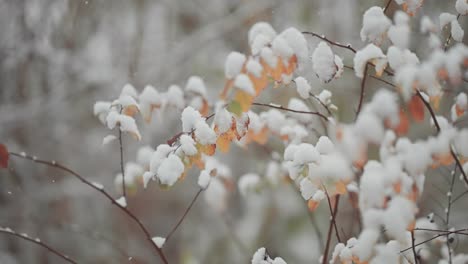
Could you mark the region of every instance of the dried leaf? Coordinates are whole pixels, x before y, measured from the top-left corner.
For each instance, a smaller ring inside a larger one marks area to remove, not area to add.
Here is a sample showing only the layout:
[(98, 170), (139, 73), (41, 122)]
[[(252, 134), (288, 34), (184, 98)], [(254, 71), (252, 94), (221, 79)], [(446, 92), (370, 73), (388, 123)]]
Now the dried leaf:
[(9, 154), (8, 150), (6, 146), (2, 144), (0, 144), (0, 168), (8, 168)]
[(315, 211), (318, 206), (319, 206), (320, 202), (310, 199), (308, 202), (308, 207), (310, 211)]
[(395, 132), (398, 136), (404, 135), (408, 133), (409, 127), (409, 121), (407, 116), (403, 110), (401, 109), (400, 108), (399, 120), (399, 124), (396, 126), (391, 127)]
[(424, 120), (424, 112), (425, 114), (424, 107), (425, 109), (424, 104), (419, 97), (420, 96), (414, 95), (411, 99), (408, 104), (409, 111), (411, 114), (411, 115), (415, 121), (420, 122)]

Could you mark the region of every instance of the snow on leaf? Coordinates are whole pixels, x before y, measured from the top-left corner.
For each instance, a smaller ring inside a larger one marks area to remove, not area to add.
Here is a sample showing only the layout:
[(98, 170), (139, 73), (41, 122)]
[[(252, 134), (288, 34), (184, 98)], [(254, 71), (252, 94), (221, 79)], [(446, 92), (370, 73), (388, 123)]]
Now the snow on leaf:
[(459, 20), (453, 20), (451, 23), (451, 34), (454, 40), (458, 42), (462, 42), (463, 41), (464, 31), (460, 25), (458, 21)]
[(244, 54), (237, 52), (231, 52), (226, 59), (225, 66), (225, 75), (227, 79), (232, 79), (236, 77), (237, 75), (241, 73), (244, 64), (246, 60), (246, 56)]
[(317, 47), (314, 51), (312, 55), (313, 70), (317, 76), (322, 82), (327, 83), (333, 79), (337, 71), (337, 67), (335, 64), (335, 57), (331, 49), (328, 44), (322, 41)]
[(208, 124), (203, 120), (199, 120), (195, 125), (195, 136), (198, 142), (203, 145), (215, 144), (216, 142), (216, 138), (217, 138), (216, 134), (212, 128), (208, 126)]
[(384, 13), (382, 8), (377, 6), (373, 6), (366, 11), (363, 16), (363, 20), (362, 27), (360, 32), (361, 40), (366, 41), (367, 40), (376, 44), (376, 45), (380, 45), (383, 41), (386, 35), (387, 31), (391, 25), (391, 21)]
[(439, 25), (441, 30), (447, 25), (453, 21), (456, 20), (456, 16), (454, 14), (446, 13), (441, 13), (439, 16)]
[(182, 90), (179, 86), (175, 85), (171, 85), (168, 89), (164, 96), (166, 103), (167, 104), (175, 107), (178, 109), (183, 109), (185, 105), (184, 94)]
[(455, 5), (456, 9), (456, 10), (459, 14), (463, 16), (468, 15), (468, 2), (465, 0), (457, 0)]
[(130, 96), (134, 98), (136, 98), (138, 97), (138, 93), (133, 85), (132, 85), (128, 83), (126, 84), (125, 84), (122, 90), (120, 95)]
[(110, 102), (102, 101), (97, 101), (94, 105), (93, 110), (93, 114), (98, 117), (102, 124), (106, 124), (106, 119), (111, 107), (111, 103)]
[(417, 10), (422, 6), (424, 0), (396, 0), (396, 3), (402, 6), (403, 9), (408, 15), (413, 16), (415, 15)]
[(166, 159), (164, 159), (158, 168), (157, 173), (156, 175), (162, 185), (172, 186), (182, 175), (184, 171), (184, 165), (180, 159), (179, 157), (174, 154), (170, 154)]
[(188, 80), (185, 89), (187, 92), (191, 92), (195, 94), (197, 94), (203, 97), (206, 97), (206, 87), (204, 81), (198, 76), (191, 76)]
[(200, 188), (205, 189), (209, 186), (211, 178), (211, 176), (209, 172), (205, 170), (202, 170), (199, 175), (198, 180), (197, 182)]
[(354, 67), (356, 76), (363, 79), (364, 74), (364, 70), (366, 66), (369, 61), (376, 65), (376, 72), (379, 76), (385, 68), (387, 61), (386, 57), (383, 53), (381, 49), (373, 44), (368, 44), (366, 47), (360, 50), (355, 54), (354, 60)]
[(153, 110), (160, 107), (162, 103), (162, 97), (154, 87), (150, 85), (147, 85), (139, 96), (140, 110), (145, 121), (148, 122), (151, 120), (151, 115)]
[(294, 80), (295, 82), (297, 91), (302, 98), (305, 99), (309, 98), (310, 96), (311, 87), (307, 80), (304, 78), (299, 76)]
[(184, 133), (185, 132), (190, 132), (195, 128), (195, 124), (199, 121), (203, 119), (200, 113), (192, 107), (188, 105), (183, 111), (181, 115), (182, 125)]
[(197, 154), (196, 143), (191, 136), (184, 134), (182, 135), (181, 135), (179, 140), (180, 142), (181, 148), (185, 155), (191, 156)]
[(0, 168), (8, 168), (9, 154), (7, 147), (3, 144), (0, 144)]
[(245, 74), (240, 74), (238, 75), (237, 75), (234, 81), (234, 86), (244, 92), (250, 95), (255, 95), (255, 92), (253, 84), (249, 77)]
[(420, 122), (422, 122), (424, 119), (425, 107), (419, 96), (415, 95), (414, 95), (408, 103), (409, 113), (410, 111), (411, 115), (415, 121)]
[(303, 34), (295, 28), (291, 27), (285, 30), (281, 33), (280, 34), (284, 39), (291, 48), (296, 56), (299, 63), (301, 63), (305, 62), (308, 58), (308, 53), (307, 42)]

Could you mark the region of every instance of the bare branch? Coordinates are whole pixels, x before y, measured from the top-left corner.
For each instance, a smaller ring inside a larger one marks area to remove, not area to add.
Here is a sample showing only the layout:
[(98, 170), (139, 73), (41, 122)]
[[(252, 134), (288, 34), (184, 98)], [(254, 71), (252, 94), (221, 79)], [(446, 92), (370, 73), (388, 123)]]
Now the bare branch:
[(174, 233), (182, 223), (183, 221), (186, 217), (188, 213), (191, 209), (195, 203), (197, 199), (204, 189), (200, 188), (197, 192), (196, 194), (191, 201), (189, 205), (184, 212), (184, 213), (177, 223), (168, 234), (166, 237), (166, 243)]
[(106, 191), (102, 187), (95, 184), (89, 181), (82, 176), (71, 169), (60, 164), (55, 161), (48, 161), (39, 159), (34, 156), (30, 156), (24, 153), (19, 154), (13, 152), (9, 152), (10, 155), (35, 162), (36, 163), (43, 164), (48, 166), (53, 167), (66, 172), (72, 175), (78, 179), (83, 183), (88, 186), (97, 191), (106, 197), (110, 202), (121, 210), (137, 224), (144, 234), (146, 238), (158, 255), (163, 262), (163, 263), (168, 264), (168, 262), (164, 254), (160, 248), (155, 245), (149, 232), (140, 219), (124, 206), (120, 204)]
[(40, 246), (44, 248), (51, 253), (61, 258), (67, 262), (73, 264), (77, 264), (78, 262), (72, 259), (68, 256), (56, 249), (43, 242), (38, 238), (32, 238), (25, 234), (20, 234), (8, 228), (0, 228), (0, 233), (4, 233), (5, 234), (14, 236), (27, 241), (31, 242)]
[(254, 102), (252, 105), (268, 107), (291, 112), (305, 114), (316, 115), (322, 118), (326, 121), (328, 121), (328, 119), (326, 116), (319, 112), (308, 111), (304, 111), (296, 110), (284, 107), (280, 105), (267, 104)]

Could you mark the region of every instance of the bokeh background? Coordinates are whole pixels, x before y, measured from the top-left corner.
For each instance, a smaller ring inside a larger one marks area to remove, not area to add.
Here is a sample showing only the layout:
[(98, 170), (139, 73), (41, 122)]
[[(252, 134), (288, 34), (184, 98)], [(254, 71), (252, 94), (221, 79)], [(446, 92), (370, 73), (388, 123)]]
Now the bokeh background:
[[(384, 6), (387, 1), (365, 0), (120, 0), (0, 0), (0, 142), (17, 152), (24, 151), (42, 158), (61, 161), (91, 180), (100, 182), (118, 198), (119, 190), (114, 187), (114, 178), (120, 169), (118, 143), (102, 147), (102, 138), (109, 133), (92, 114), (95, 101), (116, 98), (126, 83), (131, 83), (140, 91), (149, 83), (164, 92), (171, 83), (183, 86), (191, 75), (200, 75), (207, 85), (211, 101), (216, 99), (224, 83), (224, 61), (230, 50), (248, 53), (247, 32), (255, 22), (268, 21), (279, 32), (291, 26), (325, 35), (329, 38), (359, 48), (364, 46), (359, 37), (362, 14), (372, 5)], [(40, 238), (83, 263), (154, 263), (158, 261), (136, 226), (97, 193), (70, 176), (53, 169), (19, 160), (11, 160), (10, 170), (0, 170), (0, 225)], [(230, 195), (228, 213), (221, 215), (210, 207), (200, 198), (181, 227), (164, 249), (171, 263), (247, 263), (258, 247), (265, 246), (273, 256), (279, 255), (290, 263), (317, 263), (328, 226), (329, 210), (324, 202), (313, 215), (308, 213), (304, 202), (292, 185), (286, 183), (250, 199), (243, 199), (236, 190)], [(199, 172), (193, 169), (186, 179), (170, 190), (162, 190), (153, 182), (146, 191), (140, 188), (129, 197), (129, 207), (148, 227), (154, 235), (165, 235), (179, 218), (197, 191), (196, 178)], [(338, 115), (342, 121), (351, 121), (356, 108), (360, 81), (347, 69), (342, 79), (323, 85), (313, 74), (309, 64), (299, 73), (309, 80), (316, 91), (326, 88), (333, 92), (333, 102), (341, 108)], [(246, 172), (264, 173), (272, 151), (282, 153), (283, 145), (275, 138), (265, 148), (253, 144), (247, 149), (234, 147), (228, 155), (217, 155), (218, 159), (231, 166), (234, 180)], [(124, 136), (125, 160), (134, 160), (138, 148), (144, 145), (156, 146), (165, 142), (181, 129), (180, 112), (166, 111), (155, 118), (151, 125), (139, 125), (144, 140), (138, 142)], [(33, 244), (0, 233), (0, 264), (29, 263), (62, 263), (59, 259)], [(419, 217), (434, 212), (444, 213), (449, 168), (441, 168), (428, 174), (425, 197), (420, 203)], [(418, 30), (420, 16), (427, 15), (437, 22), (440, 12), (454, 12), (454, 1), (427, 0), (412, 22), (414, 33), (412, 37), (412, 49), (423, 58), (429, 52)], [(297, 96), (294, 87), (266, 91), (259, 101), (287, 104), (290, 97)], [(357, 229), (349, 203), (343, 202), (340, 208), (339, 225), (348, 236), (355, 233)], [(468, 222), (467, 199), (462, 199), (453, 206), (452, 225), (461, 227)], [(421, 125), (411, 130), (413, 139), (431, 134), (430, 126)], [(462, 237), (457, 237), (455, 251), (468, 253), (468, 247)], [(335, 49), (347, 65), (353, 65), (350, 51)], [(448, 113), (448, 107), (453, 101), (449, 92), (442, 102), (441, 113)], [(367, 97), (383, 84), (369, 79)], [(316, 45), (318, 40), (308, 37), (310, 52)], [(394, 2), (390, 7), (390, 17), (398, 7)], [(464, 190), (463, 186), (455, 186), (457, 194)], [(311, 221), (317, 223), (319, 235), (312, 226)], [(460, 24), (466, 26), (466, 18), (461, 17)], [(467, 126), (466, 120), (458, 126)]]

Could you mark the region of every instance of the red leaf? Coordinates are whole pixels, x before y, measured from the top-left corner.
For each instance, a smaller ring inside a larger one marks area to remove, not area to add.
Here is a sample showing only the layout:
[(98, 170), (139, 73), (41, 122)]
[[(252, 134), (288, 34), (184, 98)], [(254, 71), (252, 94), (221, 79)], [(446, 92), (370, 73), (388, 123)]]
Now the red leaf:
[(8, 168), (8, 166), (9, 154), (7, 149), (5, 145), (1, 144), (0, 145), (0, 168)]
[(420, 98), (418, 96), (414, 95), (411, 99), (408, 105), (411, 115), (414, 119), (415, 121), (420, 122), (424, 120), (424, 105)]

